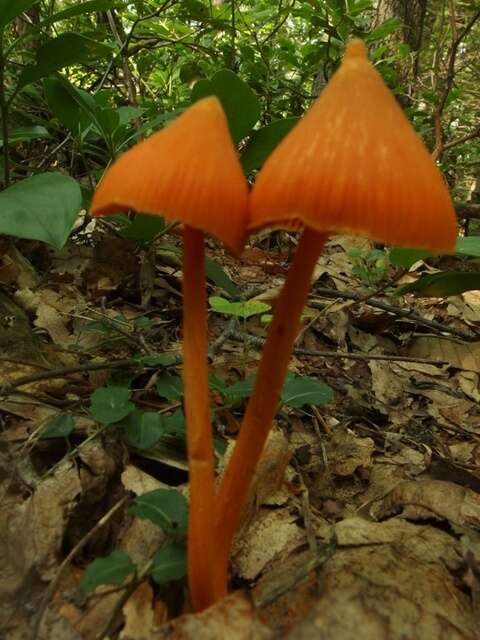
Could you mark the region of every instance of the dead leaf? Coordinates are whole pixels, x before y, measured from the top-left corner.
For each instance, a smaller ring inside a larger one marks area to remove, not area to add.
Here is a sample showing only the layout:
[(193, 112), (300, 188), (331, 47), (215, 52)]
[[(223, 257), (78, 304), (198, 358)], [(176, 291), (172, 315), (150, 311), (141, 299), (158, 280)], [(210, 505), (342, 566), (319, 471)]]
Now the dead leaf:
[[(112, 592), (110, 585), (101, 585), (94, 591), (95, 597), (91, 599), (86, 609), (77, 607), (73, 602), (64, 601), (60, 606), (58, 610), (58, 614), (67, 621), (79, 635), (82, 640), (95, 640), (109, 622), (118, 600), (122, 597), (122, 593), (117, 591)], [(50, 640), (49, 635), (44, 640)]]
[(403, 518), (417, 520), (423, 520), (433, 518), (446, 521), (455, 526), (480, 528), (480, 495), (473, 491), (453, 483), (439, 480), (417, 480), (415, 481), (403, 481), (399, 483), (390, 491), (386, 497), (373, 504), (370, 510), (371, 515), (377, 519), (381, 519), (392, 513), (402, 513)]
[(372, 377), (372, 388), (377, 398), (384, 405), (382, 412), (387, 414), (390, 407), (398, 405), (404, 398), (404, 382), (401, 376), (396, 372), (394, 363), (372, 360), (368, 362)]
[(232, 566), (235, 574), (247, 580), (253, 580), (269, 565), (286, 557), (296, 547), (300, 546), (306, 540), (304, 530), (297, 524), (298, 516), (289, 514), (287, 510), (262, 510), (249, 528), (243, 532), (241, 537), (237, 536), (233, 551)]
[(328, 453), (329, 469), (334, 475), (346, 477), (351, 475), (360, 467), (368, 468), (372, 462), (372, 455), (375, 449), (375, 442), (370, 438), (361, 438), (348, 431), (338, 431), (334, 433), (328, 447)]
[(480, 402), (479, 375), (471, 371), (459, 371), (454, 377), (458, 382), (459, 386), (465, 394), (467, 396), (476, 402)]
[(412, 341), (408, 348), (408, 356), (448, 362), (452, 367), (480, 373), (480, 342), (476, 342), (462, 343), (451, 339), (428, 336), (423, 336), (417, 338)]
[[(237, 539), (242, 536), (243, 527), (248, 526), (257, 511), (259, 506), (265, 503), (282, 485), (288, 463), (292, 454), (292, 450), (286, 437), (281, 430), (271, 430), (261, 457), (257, 465), (254, 477), (251, 483), (248, 497), (244, 504), (239, 520), (239, 525), (237, 531)], [(229, 446), (221, 462), (219, 482), (221, 481), (221, 475), (226, 466), (234, 448), (233, 441)]]
[(257, 640), (268, 640), (273, 637), (271, 631), (259, 621), (248, 596), (241, 592), (235, 592), (201, 613), (185, 615), (172, 621), (167, 628), (163, 628), (152, 634), (151, 640), (210, 640), (214, 639), (243, 640), (249, 638)]
[(472, 640), (476, 638), (476, 625), (468, 597), (458, 588), (456, 576), (449, 572), (458, 568), (462, 562), (458, 543), (447, 533), (428, 527), (399, 522), (395, 519), (377, 525), (354, 518), (339, 523), (335, 528), (340, 544), (346, 544), (348, 548), (341, 548), (327, 561), (322, 572), (322, 592), (311, 614), (286, 635), (287, 640), (306, 640), (311, 638), (327, 640)]
[(148, 582), (142, 582), (124, 605), (123, 610), (125, 625), (119, 636), (121, 640), (150, 640), (155, 624), (153, 605), (153, 591)]
[(31, 497), (29, 498), (10, 515), (9, 522), (10, 550), (16, 555), (24, 557), (24, 563), (23, 570), (26, 574), (34, 568), (45, 580), (53, 577), (58, 561), (59, 554), (64, 537), (66, 524), (70, 515), (73, 511), (82, 492), (82, 488), (75, 464), (70, 461), (65, 461), (59, 466), (54, 474), (41, 482)]

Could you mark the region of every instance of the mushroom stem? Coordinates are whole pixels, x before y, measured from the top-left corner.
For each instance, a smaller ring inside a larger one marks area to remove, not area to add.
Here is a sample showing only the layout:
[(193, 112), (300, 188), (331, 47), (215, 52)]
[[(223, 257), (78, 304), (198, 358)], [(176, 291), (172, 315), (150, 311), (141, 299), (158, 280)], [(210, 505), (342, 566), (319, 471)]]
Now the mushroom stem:
[(227, 582), (228, 563), (230, 548), (244, 502), (259, 459), (268, 436), (280, 396), (296, 336), (299, 328), (301, 314), (310, 288), (313, 271), (328, 235), (306, 228), (298, 245), (293, 263), (275, 307), (273, 318), (260, 362), (253, 392), (250, 398), (235, 447), (218, 491), (216, 507), (217, 517), (216, 521), (215, 582), (217, 590), (224, 589)]
[(210, 414), (207, 358), (208, 348), (208, 326), (205, 276), (204, 233), (185, 225), (183, 235), (184, 239), (183, 256), (183, 357), (184, 404), (186, 416), (190, 495), (188, 534), (188, 580), (191, 600), (194, 610), (199, 611), (211, 605), (215, 600), (213, 582), (214, 544), (214, 471), (213, 440)]

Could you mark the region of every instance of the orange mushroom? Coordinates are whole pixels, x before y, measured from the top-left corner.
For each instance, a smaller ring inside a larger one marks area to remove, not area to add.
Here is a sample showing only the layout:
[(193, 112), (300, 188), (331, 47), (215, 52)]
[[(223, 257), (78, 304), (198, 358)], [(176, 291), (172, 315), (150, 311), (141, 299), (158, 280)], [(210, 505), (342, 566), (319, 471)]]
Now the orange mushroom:
[(214, 555), (214, 473), (213, 442), (210, 415), (207, 358), (207, 311), (204, 260), (204, 231), (223, 241), (233, 252), (240, 252), (245, 239), (248, 201), (248, 187), (229, 133), (227, 121), (219, 101), (214, 96), (199, 101), (185, 111), (177, 120), (127, 152), (106, 172), (94, 196), (91, 211), (95, 217), (132, 209), (184, 223), (183, 276), (183, 371), (190, 486), (190, 500), (188, 542), (188, 577), (192, 604), (197, 611), (205, 608), (224, 595), (226, 584), (214, 593), (213, 575)]
[(380, 76), (369, 62), (365, 45), (361, 40), (352, 40), (347, 46), (342, 64), (304, 118), (283, 140), (268, 159), (259, 174), (251, 194), (249, 229), (253, 232), (265, 227), (304, 228), (293, 263), (277, 303), (257, 374), (256, 383), (248, 405), (237, 442), (220, 487), (217, 502), (217, 584), (226, 582), (229, 551), (240, 511), (256, 466), (271, 427), (314, 268), (329, 233), (340, 231), (365, 235), (377, 241), (444, 252), (454, 251), (457, 229), (455, 213), (445, 184), (431, 157)]

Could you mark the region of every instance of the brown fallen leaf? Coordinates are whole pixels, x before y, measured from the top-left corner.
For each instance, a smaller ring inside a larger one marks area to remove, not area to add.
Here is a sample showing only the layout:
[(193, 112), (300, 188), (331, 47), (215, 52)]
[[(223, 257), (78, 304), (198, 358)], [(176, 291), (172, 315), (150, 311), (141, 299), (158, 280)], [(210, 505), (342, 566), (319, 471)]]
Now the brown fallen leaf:
[(292, 550), (306, 542), (305, 531), (297, 524), (298, 515), (289, 513), (288, 508), (278, 510), (262, 510), (256, 517), (251, 526), (244, 530), (241, 536), (236, 538), (236, 542), (232, 554), (232, 567), (235, 574), (242, 578), (250, 581), (256, 578), (269, 566), (286, 558)]
[(424, 336), (413, 339), (410, 344), (407, 351), (408, 356), (449, 362), (451, 366), (460, 369), (480, 373), (480, 342), (461, 343), (452, 339), (429, 336)]
[(149, 640), (155, 625), (155, 618), (153, 606), (153, 588), (146, 582), (142, 582), (124, 605), (123, 610), (125, 625), (119, 636), (121, 640)]
[[(265, 503), (282, 485), (288, 463), (292, 454), (292, 450), (286, 437), (282, 431), (272, 430), (270, 434), (252, 480), (248, 497), (242, 510), (237, 531), (237, 539), (241, 538), (243, 529), (250, 523), (257, 512), (259, 506)], [(222, 460), (219, 481), (234, 447), (232, 442)]]
[(357, 469), (361, 467), (365, 468), (370, 466), (372, 462), (372, 455), (375, 449), (375, 442), (370, 438), (361, 438), (349, 431), (343, 430), (337, 430), (333, 435), (328, 445), (328, 452), (329, 470), (335, 475), (344, 477), (351, 476)]
[(242, 592), (234, 592), (208, 609), (198, 614), (185, 615), (172, 621), (150, 636), (150, 640), (245, 640), (249, 639), (260, 640), (268, 640), (274, 637), (268, 627), (260, 622), (249, 597)]
[[(85, 609), (77, 607), (73, 602), (64, 601), (58, 609), (58, 615), (66, 620), (79, 635), (82, 640), (95, 640), (100, 632), (104, 630), (110, 621), (112, 614), (119, 600), (122, 596), (122, 592), (117, 591), (113, 592), (111, 586), (107, 585), (98, 586)], [(49, 619), (53, 618), (51, 613), (44, 626), (49, 627)], [(51, 635), (46, 635), (43, 640), (50, 640)]]
[(285, 637), (289, 640), (406, 640), (473, 640), (477, 638), (475, 621), (469, 598), (458, 586), (456, 577), (451, 571), (458, 570), (461, 560), (458, 542), (448, 534), (430, 527), (403, 523), (396, 519), (381, 523), (362, 522), (357, 518), (345, 520), (336, 525), (337, 543), (348, 545), (340, 549), (325, 563), (321, 577), (322, 592), (310, 615), (296, 626)]
[(434, 518), (447, 521), (453, 525), (480, 528), (480, 495), (474, 491), (446, 481), (434, 480), (400, 481), (384, 498), (374, 503), (370, 509), (370, 513), (376, 520), (381, 519), (392, 513), (401, 512), (404, 518), (416, 520), (424, 520)]
[(75, 508), (78, 500), (82, 493), (82, 487), (75, 463), (66, 460), (59, 466), (54, 474), (42, 481), (32, 495), (10, 515), (10, 546), (11, 552), (24, 557), (23, 570), (26, 574), (30, 571), (34, 570), (41, 575), (43, 579), (49, 579), (54, 575), (69, 516)]
[(473, 400), (478, 403), (480, 401), (479, 374), (472, 371), (460, 371), (455, 374), (454, 379), (458, 382), (459, 386), (465, 395)]

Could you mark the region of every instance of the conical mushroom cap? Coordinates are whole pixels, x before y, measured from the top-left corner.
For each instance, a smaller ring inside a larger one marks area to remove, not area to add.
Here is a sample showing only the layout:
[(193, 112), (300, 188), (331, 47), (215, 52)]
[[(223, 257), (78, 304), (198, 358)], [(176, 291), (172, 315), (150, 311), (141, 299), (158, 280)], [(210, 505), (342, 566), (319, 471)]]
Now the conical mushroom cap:
[(172, 123), (126, 152), (107, 170), (94, 195), (91, 210), (92, 216), (100, 216), (131, 210), (154, 215), (159, 215), (170, 221), (178, 221), (212, 235), (224, 243), (235, 252), (241, 252), (245, 238), (248, 206), (248, 186), (231, 139), (225, 115), (218, 98), (208, 97), (195, 103)]
[(342, 64), (306, 115), (276, 148), (259, 173), (251, 195), (249, 230), (254, 231), (267, 226), (291, 228), (299, 224), (325, 232), (344, 232), (365, 235), (376, 241), (439, 251), (454, 251), (457, 232), (456, 216), (447, 188), (433, 160), (382, 79), (367, 59), (366, 47), (361, 40), (353, 40), (348, 44)]

